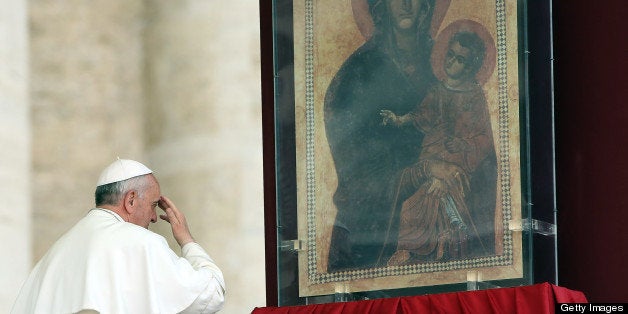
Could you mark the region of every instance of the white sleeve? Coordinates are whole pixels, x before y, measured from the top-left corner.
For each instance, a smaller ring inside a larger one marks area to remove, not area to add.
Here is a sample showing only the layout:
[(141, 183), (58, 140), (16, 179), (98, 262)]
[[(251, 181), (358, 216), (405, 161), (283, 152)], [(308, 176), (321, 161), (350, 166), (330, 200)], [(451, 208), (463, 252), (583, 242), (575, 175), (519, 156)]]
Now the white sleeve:
[(222, 309), (225, 298), (225, 285), (223, 275), (221, 271), (210, 257), (200, 245), (194, 242), (190, 242), (182, 247), (182, 257), (189, 261), (193, 268), (198, 271), (205, 272), (211, 279), (207, 286), (190, 306), (180, 313), (214, 313)]

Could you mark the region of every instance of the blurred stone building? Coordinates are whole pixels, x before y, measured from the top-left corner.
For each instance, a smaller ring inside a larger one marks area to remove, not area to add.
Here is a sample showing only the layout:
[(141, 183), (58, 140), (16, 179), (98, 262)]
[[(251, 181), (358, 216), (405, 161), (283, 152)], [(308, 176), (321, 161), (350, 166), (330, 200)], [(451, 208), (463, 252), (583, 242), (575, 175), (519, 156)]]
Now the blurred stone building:
[[(259, 25), (257, 0), (0, 0), (0, 146), (0, 199), (0, 235), (3, 239), (0, 263), (0, 312), (8, 313), (22, 282), (34, 264), (56, 240), (92, 207), (96, 179), (103, 168), (118, 157), (140, 160), (153, 169), (160, 181), (163, 194), (169, 196), (187, 216), (193, 235), (223, 269), (227, 284), (227, 304), (222, 313), (248, 313), (255, 306), (264, 306), (264, 261), (261, 118), (259, 72)], [(166, 223), (159, 222), (150, 228), (166, 236), (175, 251), (179, 251)]]

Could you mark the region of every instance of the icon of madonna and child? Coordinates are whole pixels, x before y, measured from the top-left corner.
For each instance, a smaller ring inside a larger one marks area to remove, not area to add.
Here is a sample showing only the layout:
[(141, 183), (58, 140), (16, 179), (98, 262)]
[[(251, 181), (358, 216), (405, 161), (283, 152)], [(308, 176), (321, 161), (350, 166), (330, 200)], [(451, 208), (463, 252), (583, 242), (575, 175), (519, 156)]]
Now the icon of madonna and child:
[(487, 30), (479, 23), (464, 19), (454, 21), (441, 31), (436, 41), (431, 38), (436, 20), (434, 6), (439, 0), (368, 0), (374, 28), (370, 38), (346, 59), (334, 77), (326, 93), (324, 105), (325, 129), (338, 180), (333, 199), (337, 212), (332, 232), (327, 267), (329, 272), (378, 267), (397, 266), (464, 259), (494, 255), (496, 250), (495, 223), (497, 179), (497, 163), (490, 115), (483, 84), (492, 73), (495, 61), (495, 45)]

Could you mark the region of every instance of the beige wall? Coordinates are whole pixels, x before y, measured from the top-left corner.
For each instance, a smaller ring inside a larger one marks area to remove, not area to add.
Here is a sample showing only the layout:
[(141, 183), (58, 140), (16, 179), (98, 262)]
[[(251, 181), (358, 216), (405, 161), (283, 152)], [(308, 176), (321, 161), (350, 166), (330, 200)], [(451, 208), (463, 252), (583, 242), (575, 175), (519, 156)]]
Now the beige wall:
[[(259, 29), (257, 0), (208, 1), (204, 0), (171, 1), (165, 0), (42, 0), (26, 2), (11, 0), (0, 0), (0, 4), (22, 10), (22, 28), (9, 41), (0, 36), (0, 58), (9, 45), (15, 61), (22, 61), (22, 66), (15, 69), (0, 68), (0, 118), (15, 124), (7, 136), (0, 131), (0, 144), (13, 144), (18, 149), (10, 154), (0, 152), (0, 174), (25, 177), (8, 191), (0, 190), (0, 196), (21, 195), (15, 204), (23, 210), (17, 214), (0, 207), (0, 215), (11, 215), (10, 230), (0, 224), (0, 232), (23, 234), (15, 248), (33, 247), (22, 255), (22, 270), (10, 285), (13, 290), (28, 270), (58, 238), (93, 206), (94, 185), (100, 170), (118, 156), (143, 161), (156, 172), (164, 194), (170, 196), (187, 215), (193, 234), (222, 268), (226, 278), (228, 294), (226, 308), (220, 313), (248, 313), (254, 306), (264, 306), (264, 266), (261, 113), (259, 82)], [(168, 237), (173, 244), (167, 224), (161, 222), (150, 228)], [(21, 24), (1, 13), (0, 23), (16, 28)], [(9, 42), (20, 38), (25, 42), (21, 50)], [(26, 101), (26, 83), (30, 83), (30, 113)], [(16, 161), (23, 167), (4, 167), (6, 161)], [(16, 105), (5, 105), (4, 97), (11, 97)], [(6, 309), (9, 296), (0, 301)], [(25, 47), (27, 41), (30, 45), (30, 58)], [(20, 74), (23, 79), (15, 81), (15, 73)], [(26, 18), (31, 30), (26, 34)], [(30, 64), (30, 73), (26, 73), (26, 64)], [(32, 222), (29, 214), (32, 203)]]
[(26, 0), (0, 0), (0, 61), (0, 146), (0, 200), (0, 238), (2, 239), (0, 261), (0, 313), (8, 313), (22, 281), (30, 269), (31, 265), (30, 249), (31, 244), (30, 219), (30, 137), (28, 95), (28, 45)]

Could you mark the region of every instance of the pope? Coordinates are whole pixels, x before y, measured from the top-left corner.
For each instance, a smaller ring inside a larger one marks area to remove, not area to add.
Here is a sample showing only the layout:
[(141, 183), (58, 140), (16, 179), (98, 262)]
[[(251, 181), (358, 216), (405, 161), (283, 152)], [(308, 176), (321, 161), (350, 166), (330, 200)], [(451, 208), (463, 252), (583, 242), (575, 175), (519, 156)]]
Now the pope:
[[(184, 215), (169, 198), (161, 195), (159, 183), (149, 168), (135, 160), (119, 159), (103, 170), (98, 180), (95, 195), (95, 207), (55, 243), (36, 265), (25, 282), (12, 309), (12, 313), (102, 313), (215, 313), (222, 308), (225, 298), (225, 285), (222, 272), (202, 247), (193, 240)], [(171, 250), (164, 237), (149, 230), (148, 225), (157, 221), (157, 206), (164, 212), (159, 217), (170, 224), (174, 238), (181, 248), (181, 257)]]

